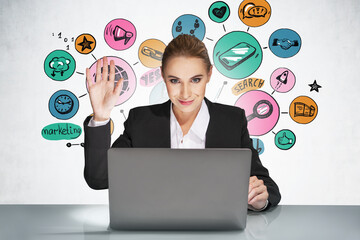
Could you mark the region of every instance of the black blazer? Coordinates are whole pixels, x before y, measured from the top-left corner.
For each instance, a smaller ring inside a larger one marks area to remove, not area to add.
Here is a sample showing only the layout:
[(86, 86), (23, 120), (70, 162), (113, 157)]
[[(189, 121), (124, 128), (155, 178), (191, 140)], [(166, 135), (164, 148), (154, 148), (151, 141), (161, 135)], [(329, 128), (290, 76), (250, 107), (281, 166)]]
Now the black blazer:
[[(281, 196), (277, 185), (270, 177), (267, 169), (262, 165), (257, 152), (253, 147), (251, 138), (249, 136), (246, 117), (243, 109), (237, 107), (214, 103), (205, 98), (206, 103), (210, 114), (210, 119), (206, 135), (205, 148), (248, 148), (252, 150), (251, 176), (256, 176), (264, 181), (269, 194), (268, 203), (268, 207), (277, 205), (279, 203)], [(127, 119), (124, 123), (125, 128), (123, 134), (113, 143), (112, 147), (135, 147), (142, 148), (146, 147), (157, 148), (171, 148), (170, 121), (170, 99), (167, 102), (155, 105), (138, 107), (131, 109)], [(111, 142), (110, 129), (110, 123), (104, 126), (96, 127), (87, 127), (91, 117), (88, 117), (84, 123), (84, 127), (85, 139), (84, 143), (85, 157), (85, 163), (84, 176), (87, 183), (92, 189), (104, 189), (108, 188), (107, 151), (110, 147)]]

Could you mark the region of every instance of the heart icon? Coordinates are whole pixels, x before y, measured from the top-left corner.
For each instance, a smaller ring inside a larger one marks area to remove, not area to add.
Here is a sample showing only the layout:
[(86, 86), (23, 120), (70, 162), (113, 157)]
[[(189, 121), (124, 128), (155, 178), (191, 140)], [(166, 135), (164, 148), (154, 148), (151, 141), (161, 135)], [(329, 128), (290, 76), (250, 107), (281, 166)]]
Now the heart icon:
[(221, 18), (225, 15), (227, 8), (224, 6), (219, 9), (220, 8), (214, 8), (212, 12), (216, 17)]

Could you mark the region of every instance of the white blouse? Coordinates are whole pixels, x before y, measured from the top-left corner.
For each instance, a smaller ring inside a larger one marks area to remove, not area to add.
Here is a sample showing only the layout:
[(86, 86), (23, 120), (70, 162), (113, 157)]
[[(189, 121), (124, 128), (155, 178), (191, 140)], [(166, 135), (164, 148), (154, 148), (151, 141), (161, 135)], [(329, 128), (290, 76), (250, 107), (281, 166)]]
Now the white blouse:
[(170, 108), (170, 120), (171, 142), (171, 148), (198, 148), (202, 149), (205, 148), (206, 133), (210, 118), (208, 107), (203, 99), (201, 107), (188, 133), (184, 136), (181, 128), (174, 114), (172, 107), (172, 102)]

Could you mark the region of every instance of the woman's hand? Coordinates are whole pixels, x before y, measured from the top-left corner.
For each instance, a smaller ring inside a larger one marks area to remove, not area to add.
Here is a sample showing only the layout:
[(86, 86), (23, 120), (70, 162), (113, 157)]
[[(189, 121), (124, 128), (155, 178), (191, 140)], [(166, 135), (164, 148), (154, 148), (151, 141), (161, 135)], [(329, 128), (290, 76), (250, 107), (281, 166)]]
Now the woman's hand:
[(259, 210), (265, 207), (267, 200), (269, 195), (267, 191), (267, 187), (264, 184), (263, 180), (259, 179), (255, 176), (251, 176), (253, 177), (250, 177), (249, 185), (248, 200), (248, 204), (255, 208), (255, 209), (259, 209)]
[(110, 62), (110, 72), (108, 75), (108, 62), (107, 57), (103, 57), (103, 72), (101, 75), (101, 59), (97, 60), (96, 67), (96, 79), (95, 83), (93, 83), (89, 68), (86, 69), (86, 76), (89, 93), (90, 99), (94, 114), (93, 119), (96, 121), (104, 121), (110, 118), (111, 111), (115, 105), (121, 92), (123, 79), (120, 79), (115, 86), (114, 82), (115, 80), (115, 67), (113, 59)]

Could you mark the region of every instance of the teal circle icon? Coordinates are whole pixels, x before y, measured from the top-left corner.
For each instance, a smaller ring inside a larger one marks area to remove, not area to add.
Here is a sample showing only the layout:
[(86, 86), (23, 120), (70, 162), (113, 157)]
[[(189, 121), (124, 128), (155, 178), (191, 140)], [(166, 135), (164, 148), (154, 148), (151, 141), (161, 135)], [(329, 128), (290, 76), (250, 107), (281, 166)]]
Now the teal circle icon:
[(290, 130), (286, 129), (284, 129), (280, 131), (275, 135), (275, 144), (279, 149), (283, 150), (287, 150), (294, 146), (294, 145), (296, 141), (296, 137), (294, 133)]
[(59, 90), (52, 95), (49, 101), (49, 110), (52, 116), (53, 116), (58, 119), (65, 120), (72, 118), (77, 112), (79, 108), (79, 102), (77, 97), (71, 92), (67, 90)]
[(205, 25), (203, 21), (198, 17), (194, 15), (189, 14), (185, 14), (177, 18), (174, 22), (172, 28), (172, 34), (174, 38), (182, 34), (186, 34), (191, 35), (197, 37), (201, 42), (204, 38), (206, 29), (205, 30)]
[(256, 39), (253, 36), (246, 32), (238, 31), (234, 31), (225, 35), (219, 39), (214, 48), (213, 54), (213, 58), (214, 64), (218, 71), (227, 77), (234, 79), (241, 79), (247, 77), (252, 74), (258, 69), (261, 64), (262, 60), (262, 50), (260, 45)]
[(63, 50), (56, 50), (52, 52), (46, 57), (46, 58), (44, 62), (44, 70), (47, 76), (52, 79), (58, 81), (63, 81), (69, 79), (73, 74), (75, 70), (76, 66), (75, 60), (72, 56), (72, 55), (67, 52)]
[(210, 7), (208, 13), (211, 20), (218, 23), (221, 23), (227, 20), (230, 14), (230, 9), (228, 5), (225, 2), (221, 1), (216, 1), (218, 2), (214, 2)]

